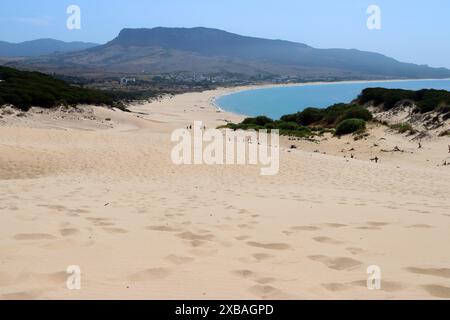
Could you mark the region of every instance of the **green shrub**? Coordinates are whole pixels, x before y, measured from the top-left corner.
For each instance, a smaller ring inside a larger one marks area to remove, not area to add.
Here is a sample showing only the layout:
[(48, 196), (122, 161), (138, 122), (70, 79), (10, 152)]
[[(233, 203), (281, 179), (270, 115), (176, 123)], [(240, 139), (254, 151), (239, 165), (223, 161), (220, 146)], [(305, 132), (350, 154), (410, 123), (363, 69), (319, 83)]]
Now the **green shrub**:
[(274, 129), (286, 130), (291, 131), (299, 130), (302, 127), (297, 124), (298, 123), (292, 122), (277, 121), (273, 123)]
[(297, 112), (299, 113), (285, 115), (280, 118), (281, 121), (290, 122), (295, 122), (299, 123), (299, 116), (301, 113), (302, 112)]
[(282, 117), (281, 120), (287, 122), (295, 122), (303, 126), (307, 126), (320, 122), (323, 118), (325, 113), (324, 109), (311, 108), (307, 108), (301, 112), (295, 113), (297, 114), (287, 115)]
[(373, 117), (371, 113), (366, 109), (365, 108), (358, 105), (351, 105), (344, 113), (341, 120), (352, 119), (361, 119), (367, 121), (369, 121), (373, 119)]
[(273, 121), (273, 120), (265, 116), (257, 116), (259, 117), (251, 118), (246, 118), (242, 123), (242, 124), (247, 125), (253, 125), (264, 126), (269, 123), (272, 123)]
[(336, 128), (336, 136), (340, 136), (353, 133), (360, 131), (362, 131), (366, 129), (366, 121), (365, 121), (361, 119), (346, 119), (338, 124)]
[(417, 131), (408, 123), (398, 123), (400, 124), (395, 124), (390, 126), (390, 128), (397, 131), (398, 133), (403, 134), (407, 132), (409, 132), (409, 134), (415, 134)]
[(341, 103), (340, 104), (336, 104), (327, 108), (324, 117), (321, 122), (325, 125), (329, 126), (333, 126), (340, 122), (344, 119), (342, 119), (345, 112), (349, 109), (349, 105)]
[(309, 108), (295, 114), (286, 115), (281, 118), (282, 121), (287, 122), (295, 122), (303, 126), (318, 125), (328, 127), (334, 127), (338, 123), (346, 119), (362, 119), (369, 122), (372, 118), (371, 113), (366, 109), (360, 105), (339, 103), (331, 106), (325, 109)]

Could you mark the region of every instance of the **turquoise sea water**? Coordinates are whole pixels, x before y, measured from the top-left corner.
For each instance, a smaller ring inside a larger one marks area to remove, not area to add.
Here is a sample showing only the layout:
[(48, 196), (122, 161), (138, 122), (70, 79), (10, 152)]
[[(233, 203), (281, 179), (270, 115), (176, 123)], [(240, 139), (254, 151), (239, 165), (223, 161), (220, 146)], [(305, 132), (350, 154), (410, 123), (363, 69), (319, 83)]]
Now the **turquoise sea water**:
[(346, 103), (350, 102), (356, 98), (364, 88), (373, 87), (395, 88), (416, 90), (428, 88), (450, 90), (450, 79), (446, 80), (418, 80), (390, 82), (340, 83), (282, 87), (250, 90), (224, 96), (217, 99), (216, 104), (224, 110), (243, 115), (252, 116), (264, 115), (274, 119), (278, 119), (283, 115), (301, 111), (308, 107), (313, 107), (324, 108), (336, 103), (342, 102)]

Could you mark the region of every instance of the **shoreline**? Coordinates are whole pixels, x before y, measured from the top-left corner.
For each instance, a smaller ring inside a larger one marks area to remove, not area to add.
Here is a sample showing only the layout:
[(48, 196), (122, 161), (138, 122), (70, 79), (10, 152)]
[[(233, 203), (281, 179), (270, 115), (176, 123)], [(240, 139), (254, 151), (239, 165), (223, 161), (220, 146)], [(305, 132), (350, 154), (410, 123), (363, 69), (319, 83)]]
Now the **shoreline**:
[(265, 84), (251, 85), (239, 86), (230, 88), (226, 87), (220, 87), (211, 91), (216, 91), (220, 92), (218, 95), (211, 98), (211, 105), (218, 110), (222, 112), (232, 113), (238, 116), (248, 117), (248, 115), (243, 115), (223, 109), (216, 101), (221, 98), (226, 96), (248, 91), (269, 89), (273, 88), (296, 87), (312, 86), (329, 85), (339, 84), (338, 85), (365, 83), (373, 83), (394, 82), (392, 83), (401, 82), (430, 81), (450, 80), (450, 78), (445, 78), (443, 79), (404, 79), (382, 80), (348, 80), (332, 82), (325, 82), (323, 81), (315, 82), (276, 84)]

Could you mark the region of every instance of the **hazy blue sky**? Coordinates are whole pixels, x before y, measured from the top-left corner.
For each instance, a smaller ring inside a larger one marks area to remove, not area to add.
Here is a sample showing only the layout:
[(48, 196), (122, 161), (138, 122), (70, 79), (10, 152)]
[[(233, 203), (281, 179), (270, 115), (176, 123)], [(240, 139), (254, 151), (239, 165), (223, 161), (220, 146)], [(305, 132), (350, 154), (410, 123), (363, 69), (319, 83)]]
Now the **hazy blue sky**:
[[(68, 41), (77, 40), (105, 43), (115, 37), (123, 27), (143, 27), (170, 26), (188, 27), (199, 26), (212, 27), (246, 35), (270, 38), (276, 38), (302, 42), (318, 48), (353, 48), (379, 52), (403, 61), (429, 65), (450, 67), (450, 0), (444, 0), (295, 0), (280, 0), (274, 1), (260, 0), (81, 0), (0, 0), (0, 40), (15, 42), (40, 38), (54, 38)], [(66, 8), (72, 4), (80, 5), (82, 15), (81, 30), (67, 30), (66, 25)], [(368, 16), (365, 9), (372, 4), (378, 5), (381, 9), (382, 17), (382, 30), (368, 30), (366, 23)]]

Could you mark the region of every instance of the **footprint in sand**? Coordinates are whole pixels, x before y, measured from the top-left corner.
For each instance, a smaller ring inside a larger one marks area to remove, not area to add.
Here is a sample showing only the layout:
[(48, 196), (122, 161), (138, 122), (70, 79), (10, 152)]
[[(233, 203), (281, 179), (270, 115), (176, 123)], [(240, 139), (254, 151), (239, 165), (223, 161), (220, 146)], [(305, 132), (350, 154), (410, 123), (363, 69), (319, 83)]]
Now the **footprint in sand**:
[(111, 234), (124, 234), (128, 233), (128, 231), (124, 229), (120, 228), (103, 228), (103, 230)]
[(427, 275), (444, 278), (450, 278), (450, 269), (448, 268), (423, 268), (413, 267), (409, 267), (405, 269), (412, 273), (423, 275)]
[(313, 240), (320, 243), (331, 244), (335, 245), (342, 244), (343, 242), (327, 237), (314, 237)]
[(415, 229), (429, 229), (434, 228), (433, 226), (425, 224), (414, 224), (416, 225), (411, 225), (406, 227), (406, 228)]
[(110, 222), (110, 220), (106, 218), (97, 218), (91, 217), (86, 219), (91, 222), (96, 226), (101, 227), (110, 227), (115, 225), (114, 223)]
[(67, 236), (71, 236), (79, 233), (79, 230), (74, 228), (65, 228), (60, 230), (59, 229), (60, 234), (65, 237)]
[(231, 272), (234, 275), (243, 279), (251, 279), (257, 283), (263, 285), (267, 285), (276, 281), (276, 279), (275, 278), (267, 277), (258, 277), (258, 275), (254, 272), (250, 270), (236, 270)]
[(337, 283), (325, 283), (327, 284), (322, 284), (323, 287), (329, 291), (334, 292), (344, 291), (352, 288), (347, 284)]
[(168, 232), (175, 232), (180, 231), (179, 229), (168, 226), (149, 226), (144, 228), (147, 230), (153, 231)]
[(77, 209), (73, 210), (70, 210), (71, 213), (78, 214), (85, 214), (90, 213), (90, 211), (83, 209)]
[(168, 269), (162, 268), (152, 268), (154, 269), (149, 269), (139, 272), (136, 273), (129, 276), (129, 279), (133, 281), (148, 281), (160, 279), (164, 279), (170, 275), (170, 271)]
[(257, 296), (261, 299), (283, 299), (288, 297), (283, 292), (276, 288), (272, 286), (268, 285), (256, 285), (249, 288), (249, 291), (253, 294)]
[(260, 248), (271, 250), (287, 250), (291, 248), (290, 245), (283, 243), (267, 243), (267, 244), (255, 242), (247, 242), (248, 245), (251, 246), (255, 247)]
[(45, 207), (49, 209), (55, 210), (59, 212), (66, 210), (67, 210), (67, 208), (63, 206), (59, 205), (38, 205), (38, 207)]
[(434, 297), (446, 299), (450, 299), (450, 288), (445, 286), (430, 284), (422, 286), (428, 293)]
[(341, 228), (346, 227), (348, 226), (344, 224), (334, 223), (326, 223), (322, 225), (332, 228)]
[(253, 259), (254, 258), (259, 262), (273, 258), (275, 256), (263, 253), (254, 253), (256, 254), (252, 254)]
[(236, 271), (232, 271), (232, 275), (233, 274), (244, 279), (250, 279), (256, 277), (256, 273), (250, 270), (234, 270)]
[(275, 278), (267, 277), (262, 277), (264, 278), (259, 278), (255, 280), (258, 283), (262, 285), (267, 285), (276, 281), (276, 279)]
[(368, 222), (366, 224), (368, 225), (364, 226), (361, 226), (356, 228), (356, 229), (365, 230), (382, 230), (382, 227), (385, 226), (389, 225), (389, 223), (381, 222)]
[(319, 227), (311, 226), (294, 226), (296, 227), (292, 227), (291, 229), (297, 231), (317, 231), (321, 229)]
[(31, 273), (21, 273), (16, 282), (17, 283), (23, 281), (32, 281), (35, 283), (40, 284), (43, 286), (50, 284), (57, 285), (64, 287), (66, 283), (68, 275), (65, 271), (59, 271), (61, 272), (47, 273), (49, 274)]
[(310, 259), (314, 261), (320, 262), (326, 265), (328, 268), (341, 271), (347, 271), (352, 270), (362, 265), (362, 263), (361, 262), (351, 258), (345, 257), (329, 257), (321, 255), (312, 255), (314, 256), (309, 256)]
[(268, 285), (256, 285), (250, 288), (250, 292), (251, 292), (257, 295), (262, 296), (273, 293), (279, 291), (276, 288)]
[(192, 248), (197, 248), (207, 245), (207, 242), (200, 240), (192, 240), (188, 242), (189, 246), (194, 247)]
[(177, 265), (186, 264), (194, 261), (196, 259), (192, 257), (179, 256), (177, 255), (170, 255), (166, 257), (166, 260), (172, 263)]
[(242, 241), (247, 240), (251, 237), (247, 236), (238, 236), (234, 238), (237, 239), (235, 240)]
[(17, 240), (52, 240), (56, 238), (53, 235), (40, 233), (31, 233), (29, 234), (18, 234), (14, 236), (14, 239)]
[(211, 234), (207, 234), (201, 235), (203, 234), (195, 234), (191, 232), (184, 232), (177, 235), (177, 237), (185, 240), (196, 241), (194, 240), (201, 241), (210, 241), (214, 239), (215, 237), (215, 236)]
[[(396, 282), (392, 281), (382, 280), (381, 283), (381, 290), (384, 291), (391, 292), (395, 292), (403, 289), (407, 286), (399, 282)], [(357, 287), (367, 288), (367, 280), (362, 280), (358, 281), (355, 281), (350, 283), (350, 285), (359, 286)]]
[[(354, 287), (357, 286), (355, 287), (367, 288), (367, 282), (366, 280), (362, 280), (360, 281), (356, 281), (349, 283), (332, 283), (322, 284), (323, 287), (332, 292), (336, 292), (350, 290)], [(391, 292), (395, 292), (405, 288), (405, 286), (399, 282), (395, 282), (383, 280), (381, 284), (381, 290), (384, 291)]]
[(345, 249), (353, 255), (357, 255), (362, 254), (365, 252), (362, 248), (358, 248), (350, 247), (351, 248), (347, 248)]
[(367, 222), (368, 225), (372, 227), (381, 227), (389, 225), (389, 223), (385, 222), (369, 222), (371, 221)]
[(115, 226), (115, 223), (109, 222), (96, 222), (94, 225), (98, 227), (111, 227)]

